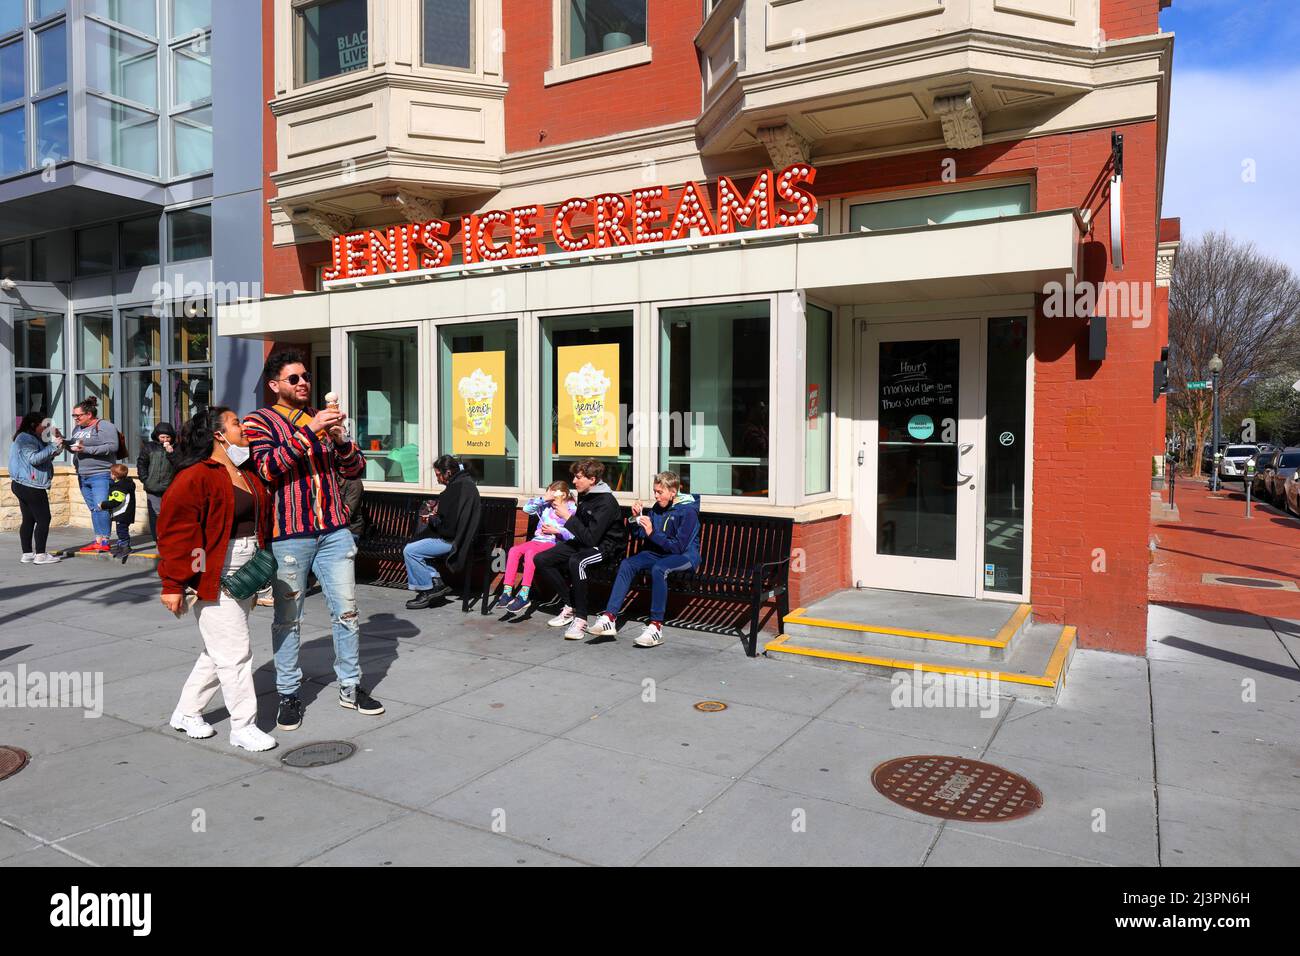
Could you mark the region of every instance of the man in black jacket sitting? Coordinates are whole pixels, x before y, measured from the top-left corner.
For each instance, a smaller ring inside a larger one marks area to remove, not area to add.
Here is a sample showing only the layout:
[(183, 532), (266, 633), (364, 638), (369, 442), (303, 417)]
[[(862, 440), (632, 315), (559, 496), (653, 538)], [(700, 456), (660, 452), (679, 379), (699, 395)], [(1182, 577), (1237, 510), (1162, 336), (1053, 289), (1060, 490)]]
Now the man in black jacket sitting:
[(434, 462), (436, 478), (445, 487), (431, 510), (421, 514), (425, 525), (404, 548), (403, 553), (408, 575), (408, 587), (417, 593), (405, 606), (413, 610), (426, 608), (449, 593), (453, 589), (444, 582), (431, 565), (432, 561), (445, 556), (447, 569), (456, 574), (464, 569), (470, 556), (474, 540), (479, 530), (481, 514), (481, 500), (475, 481), (455, 456), (443, 455)]
[[(600, 562), (619, 562), (625, 546), (625, 530), (619, 505), (608, 485), (603, 482), (605, 467), (600, 461), (588, 458), (575, 462), (571, 467), (572, 482), (579, 494), (575, 514), (566, 522), (565, 529), (573, 534), (573, 540), (560, 542), (535, 557), (535, 569), (538, 580), (546, 583), (560, 598), (564, 605), (560, 614), (547, 623), (554, 627), (566, 627), (565, 640), (581, 640), (586, 633), (588, 608), (587, 591), (587, 569)], [(564, 580), (566, 568), (569, 581)]]

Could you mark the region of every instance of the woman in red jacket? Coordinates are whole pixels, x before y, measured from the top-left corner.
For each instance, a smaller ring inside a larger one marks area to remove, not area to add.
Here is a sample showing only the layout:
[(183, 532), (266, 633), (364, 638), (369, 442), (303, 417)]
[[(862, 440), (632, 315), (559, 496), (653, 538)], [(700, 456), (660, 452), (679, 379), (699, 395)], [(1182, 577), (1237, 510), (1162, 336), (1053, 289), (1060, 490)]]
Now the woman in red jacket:
[(164, 495), (157, 525), (158, 572), (162, 582), (162, 604), (181, 618), (188, 603), (192, 607), (204, 645), (169, 723), (192, 738), (211, 738), (216, 733), (201, 714), (220, 686), (230, 719), (230, 744), (253, 752), (275, 748), (276, 740), (255, 726), (257, 708), (248, 620), (255, 599), (237, 601), (220, 589), (220, 580), (247, 562), (260, 545), (266, 548), (271, 526), (271, 496), (252, 468), (245, 468), (248, 452), (240, 417), (228, 408), (214, 407), (200, 413), (184, 426), (174, 464), (177, 474)]

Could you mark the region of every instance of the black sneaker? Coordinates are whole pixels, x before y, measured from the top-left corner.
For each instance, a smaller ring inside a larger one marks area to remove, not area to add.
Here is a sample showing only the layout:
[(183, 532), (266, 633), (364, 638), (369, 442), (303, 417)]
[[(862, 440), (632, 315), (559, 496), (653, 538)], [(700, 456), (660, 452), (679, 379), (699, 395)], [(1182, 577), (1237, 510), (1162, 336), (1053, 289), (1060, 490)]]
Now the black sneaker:
[(351, 687), (340, 688), (339, 697), (339, 703), (342, 707), (355, 710), (364, 715), (379, 715), (385, 713), (385, 708), (381, 703), (374, 699), (360, 686), (355, 685)]
[(405, 608), (413, 610), (423, 609), (429, 607), (432, 602), (432, 590), (427, 590), (417, 591), (415, 596), (405, 603)]
[(298, 695), (285, 695), (281, 694), (279, 700), (277, 715), (277, 729), (284, 731), (292, 731), (300, 728), (302, 721), (302, 705)]
[(452, 586), (442, 581), (436, 581), (432, 590), (428, 592), (430, 602), (442, 599), (453, 591)]

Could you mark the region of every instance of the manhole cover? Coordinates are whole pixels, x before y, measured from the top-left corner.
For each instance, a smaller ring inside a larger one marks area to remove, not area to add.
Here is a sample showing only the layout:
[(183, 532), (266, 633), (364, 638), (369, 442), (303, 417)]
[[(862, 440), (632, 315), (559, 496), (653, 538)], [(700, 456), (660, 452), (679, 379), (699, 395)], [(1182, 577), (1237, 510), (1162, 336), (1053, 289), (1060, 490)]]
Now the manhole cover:
[(702, 712), (719, 712), (727, 709), (728, 705), (720, 701), (710, 700), (698, 702), (694, 706), (695, 709)]
[(27, 765), (29, 758), (28, 753), (18, 748), (10, 746), (0, 746), (0, 781), (12, 776), (20, 771)]
[(308, 744), (291, 750), (282, 757), (282, 764), (297, 768), (312, 768), (337, 763), (351, 757), (356, 751), (356, 745), (345, 741), (326, 741)]
[(1020, 818), (1043, 806), (1042, 792), (1024, 777), (997, 766), (979, 761), (940, 755), (921, 755), (897, 758), (878, 765), (872, 773), (872, 785), (885, 797), (895, 803), (926, 815), (948, 819), (976, 822), (997, 822)]

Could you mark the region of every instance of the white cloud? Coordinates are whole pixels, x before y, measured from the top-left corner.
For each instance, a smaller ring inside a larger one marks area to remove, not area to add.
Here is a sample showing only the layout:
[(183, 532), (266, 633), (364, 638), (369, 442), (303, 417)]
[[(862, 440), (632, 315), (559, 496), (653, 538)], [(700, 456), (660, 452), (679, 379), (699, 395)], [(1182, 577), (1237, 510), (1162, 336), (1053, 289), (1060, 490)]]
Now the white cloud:
[[(1292, 112), (1300, 90), (1300, 68), (1248, 74), (1238, 71), (1189, 71), (1175, 75), (1163, 211), (1165, 217), (1181, 217), (1184, 238), (1213, 229), (1223, 229), (1240, 239), (1254, 241), (1262, 253), (1280, 259), (1300, 273), (1300, 181), (1295, 174), (1300, 155), (1300, 130)], [(1254, 182), (1243, 181), (1243, 163), (1254, 161)]]

